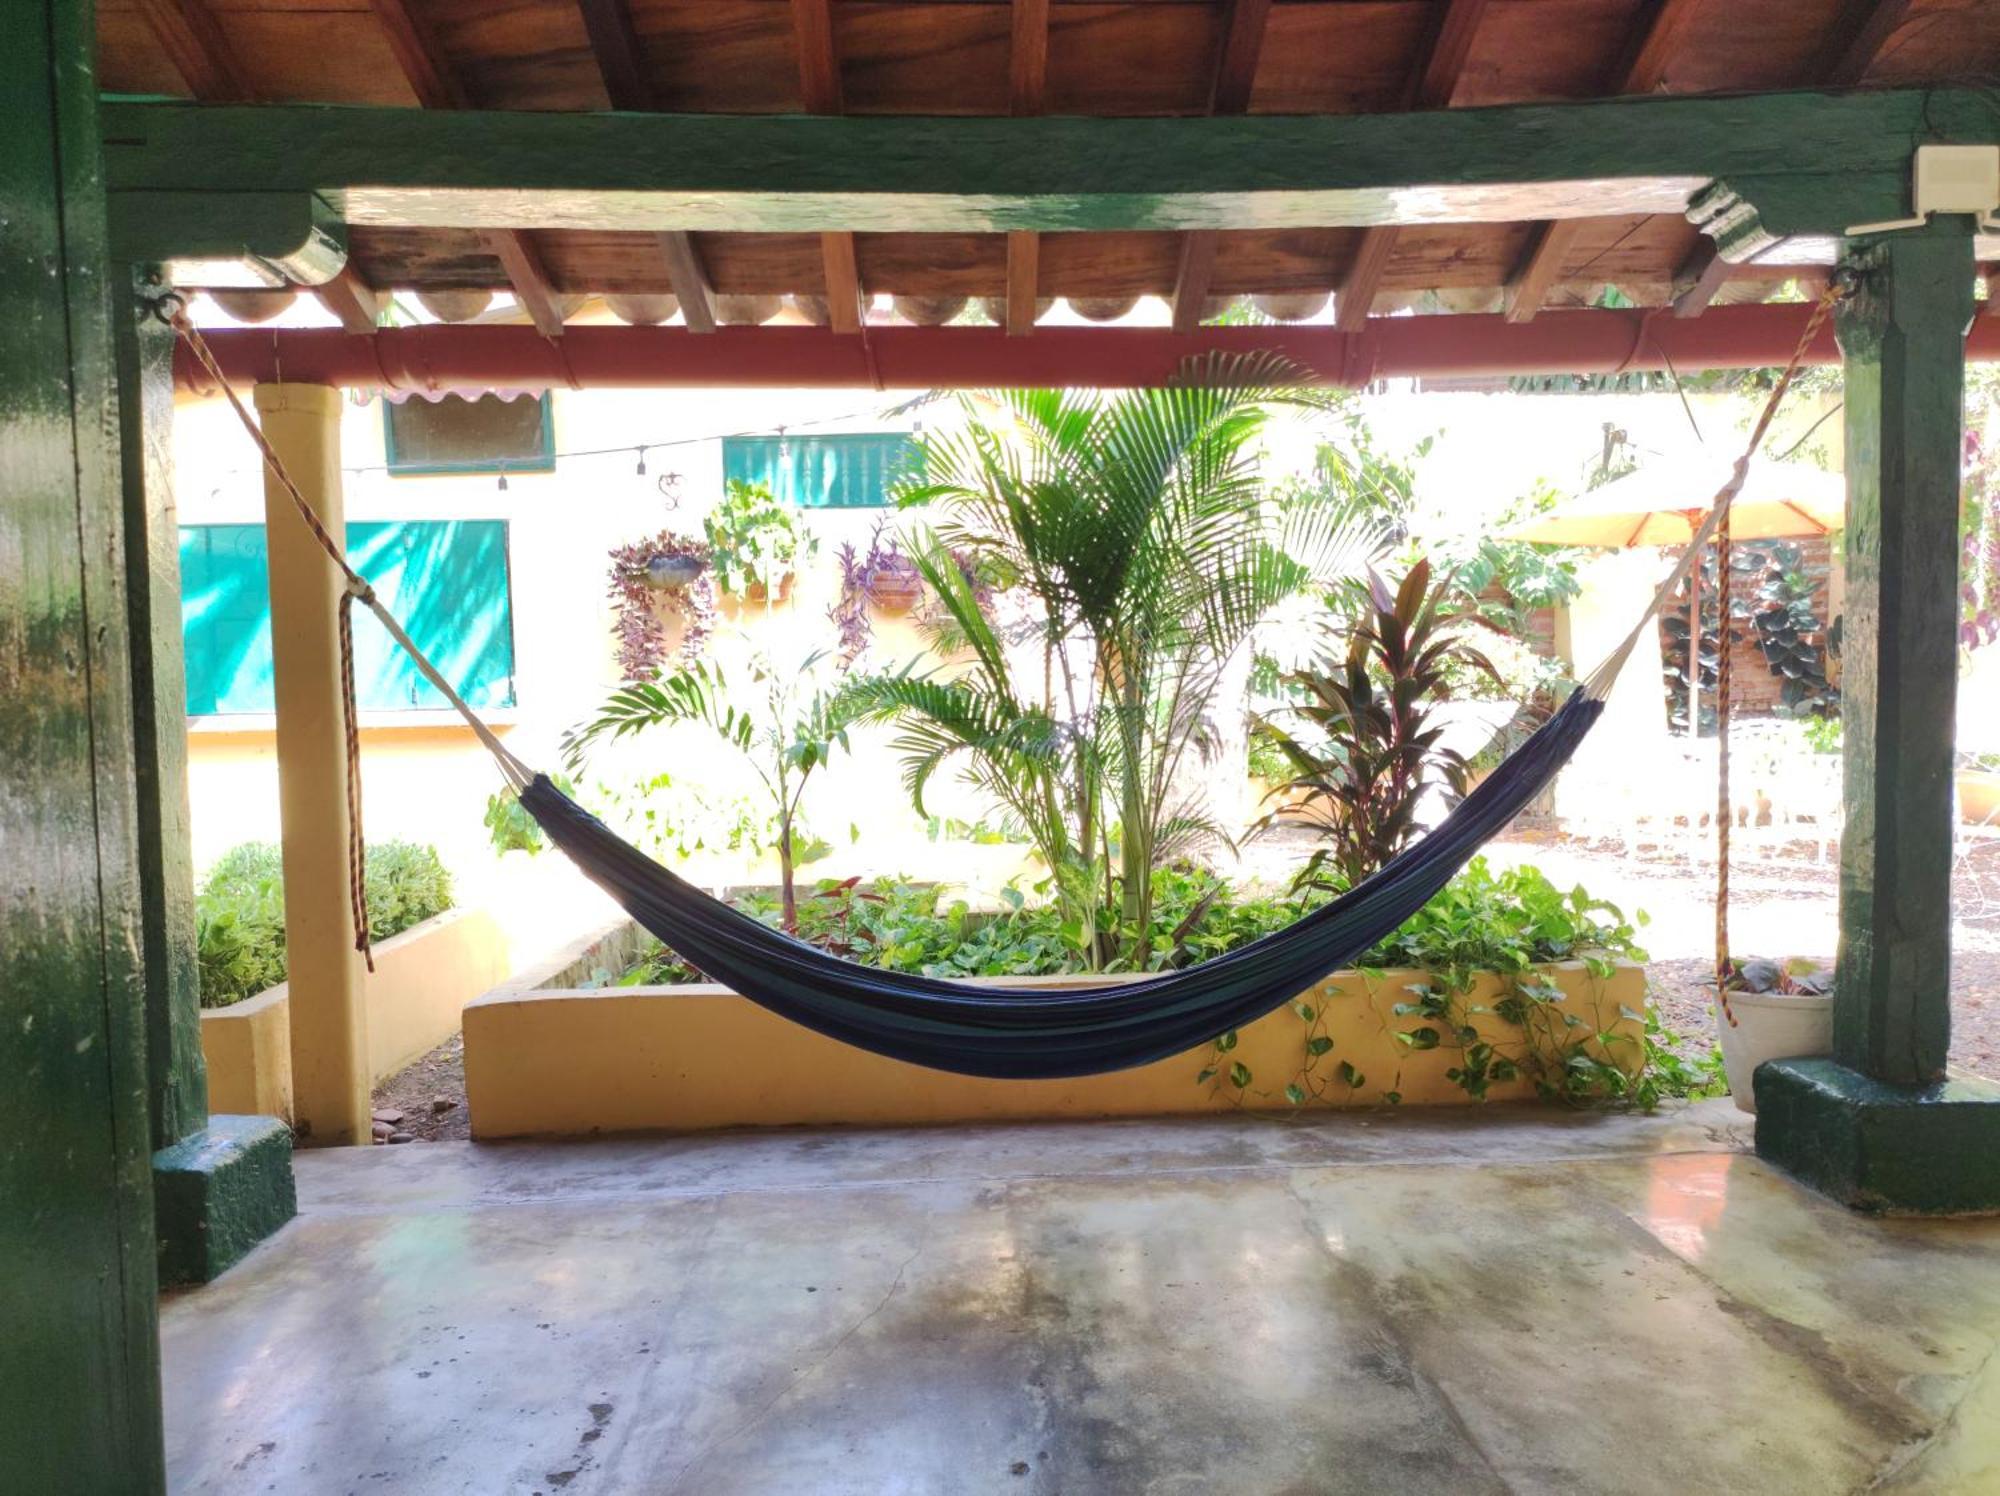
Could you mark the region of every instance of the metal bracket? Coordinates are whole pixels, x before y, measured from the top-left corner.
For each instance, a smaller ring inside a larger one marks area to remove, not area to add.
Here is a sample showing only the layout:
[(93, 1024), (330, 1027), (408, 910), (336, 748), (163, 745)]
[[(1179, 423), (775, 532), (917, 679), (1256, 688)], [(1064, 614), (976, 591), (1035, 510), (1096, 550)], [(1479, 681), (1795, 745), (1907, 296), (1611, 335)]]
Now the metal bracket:
[(1912, 170), (1912, 217), (1850, 226), (1846, 232), (1851, 237), (1924, 228), (1935, 213), (1972, 215), (1982, 232), (2000, 231), (2000, 145), (1926, 145), (1916, 149)]

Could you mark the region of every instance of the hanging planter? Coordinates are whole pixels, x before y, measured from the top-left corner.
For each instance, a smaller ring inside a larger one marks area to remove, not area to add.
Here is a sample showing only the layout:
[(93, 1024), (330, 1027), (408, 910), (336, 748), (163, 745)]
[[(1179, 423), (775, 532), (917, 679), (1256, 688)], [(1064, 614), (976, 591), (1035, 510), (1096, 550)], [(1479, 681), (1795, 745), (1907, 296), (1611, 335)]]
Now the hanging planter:
[(774, 497), (767, 486), (730, 479), (721, 502), (703, 519), (713, 571), (724, 593), (740, 602), (761, 604), (782, 603), (789, 599), (796, 564), (816, 553), (817, 539), (801, 529), (794, 510)]
[(709, 572), (708, 545), (702, 540), (664, 530), (650, 539), (612, 549), (609, 591), (614, 606), (619, 665), (625, 680), (644, 680), (657, 675), (667, 661), (670, 626), (679, 621), (683, 627), (677, 653), (684, 662), (697, 658), (714, 623), (716, 598)]
[(850, 664), (864, 652), (873, 636), (867, 615), (869, 608), (889, 617), (908, 615), (920, 605), (925, 595), (924, 577), (913, 559), (902, 551), (899, 540), (884, 520), (876, 523), (867, 553), (858, 555), (852, 543), (843, 543), (838, 556), (842, 580), (841, 596), (828, 614), (840, 633), (842, 658)]

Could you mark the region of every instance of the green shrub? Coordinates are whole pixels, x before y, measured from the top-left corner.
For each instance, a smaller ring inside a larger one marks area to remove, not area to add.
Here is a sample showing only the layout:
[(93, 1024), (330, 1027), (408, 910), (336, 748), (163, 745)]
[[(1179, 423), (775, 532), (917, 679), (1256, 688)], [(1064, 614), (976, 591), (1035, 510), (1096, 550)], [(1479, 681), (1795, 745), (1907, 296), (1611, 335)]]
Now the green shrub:
[[(282, 864), (278, 846), (253, 841), (231, 849), (214, 864), (196, 896), (197, 941), (201, 1002), (204, 1007), (228, 1006), (287, 979)], [(391, 841), (368, 845), (366, 882), (371, 940), (380, 942), (452, 907), (451, 879), (434, 848), (407, 842)]]

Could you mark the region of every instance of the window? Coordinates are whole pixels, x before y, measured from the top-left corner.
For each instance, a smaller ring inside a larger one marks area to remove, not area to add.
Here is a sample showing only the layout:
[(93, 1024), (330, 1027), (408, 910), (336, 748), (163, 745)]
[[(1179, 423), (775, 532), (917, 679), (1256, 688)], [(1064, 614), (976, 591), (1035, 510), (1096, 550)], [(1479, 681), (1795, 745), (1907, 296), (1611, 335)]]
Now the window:
[(775, 497), (803, 508), (879, 507), (888, 503), (891, 484), (913, 466), (918, 448), (910, 435), (901, 432), (805, 436), (775, 436), (733, 437), (724, 439), (724, 478), (766, 484)]
[(510, 398), (488, 393), (471, 399), (451, 394), (435, 401), (419, 397), (383, 402), (388, 469), (401, 475), (549, 471), (554, 467), (552, 416), (548, 394)]
[[(347, 526), (348, 557), (454, 688), (475, 708), (499, 708), (515, 704), (507, 522), (498, 520), (354, 522)], [(180, 529), (187, 710), (191, 716), (270, 712), (274, 709), (266, 536), (262, 525), (206, 525)], [(448, 705), (370, 614), (358, 607), (353, 614), (357, 705), (366, 712), (442, 709)]]

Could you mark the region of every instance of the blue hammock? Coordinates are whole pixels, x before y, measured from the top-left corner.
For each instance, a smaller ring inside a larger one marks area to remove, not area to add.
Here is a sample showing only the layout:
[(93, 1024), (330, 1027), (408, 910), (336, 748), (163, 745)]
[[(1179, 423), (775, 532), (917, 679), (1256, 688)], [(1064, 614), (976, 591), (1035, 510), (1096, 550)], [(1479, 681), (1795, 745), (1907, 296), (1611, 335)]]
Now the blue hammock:
[(987, 1078), (1057, 1078), (1117, 1071), (1181, 1053), (1272, 1011), (1346, 965), (1410, 918), (1550, 783), (1601, 714), (1603, 702), (1583, 687), (1424, 838), (1353, 889), (1275, 933), (1191, 968), (1113, 984), (1050, 991), (977, 984), (865, 967), (798, 941), (709, 896), (626, 842), (537, 773), (521, 789), (520, 802), (562, 851), (645, 928), (704, 973), (779, 1015), (847, 1044), (930, 1068)]

